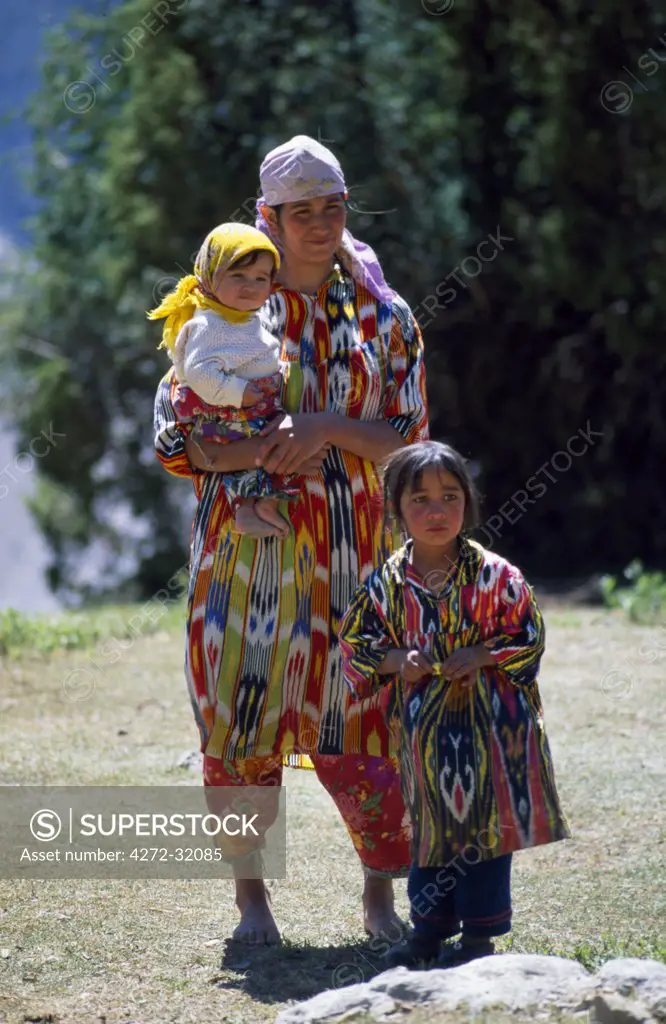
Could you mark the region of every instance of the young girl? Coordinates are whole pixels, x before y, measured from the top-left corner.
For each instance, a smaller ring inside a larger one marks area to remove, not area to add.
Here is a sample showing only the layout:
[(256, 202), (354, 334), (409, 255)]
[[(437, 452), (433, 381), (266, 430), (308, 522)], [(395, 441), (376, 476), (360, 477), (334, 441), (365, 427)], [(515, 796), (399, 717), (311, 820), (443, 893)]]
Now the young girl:
[(536, 677), (544, 647), (544, 627), (533, 593), (517, 568), (465, 537), (465, 530), (475, 525), (478, 505), (474, 486), (462, 457), (447, 444), (424, 442), (402, 448), (389, 459), (384, 475), (384, 505), (408, 539), (357, 591), (339, 629), (344, 676), (356, 699), (362, 699), (383, 683), (382, 704), (400, 749), (401, 782), (415, 833), (408, 887), (414, 931), (412, 938), (388, 950), (387, 964), (411, 966), (438, 958), (440, 941), (462, 933), (462, 941), (444, 947), (439, 963), (450, 967), (495, 952), (492, 939), (511, 930), (510, 876), (512, 851), (568, 837), (568, 826), (559, 805)]
[[(280, 261), (277, 249), (262, 231), (242, 224), (229, 223), (218, 226), (206, 238), (198, 254), (193, 275), (186, 275), (156, 309), (148, 313), (150, 319), (166, 318), (161, 347), (166, 347), (172, 357), (180, 386), (174, 404), (180, 424), (189, 427), (193, 440), (213, 440), (221, 443), (258, 434), (279, 411), (281, 383), (278, 342), (261, 324), (257, 311), (268, 298)], [(299, 491), (287, 478), (269, 476), (263, 469), (224, 475), (224, 485), (234, 514), (236, 531), (256, 536), (287, 536), (290, 528), (278, 511), (277, 500), (293, 498)]]

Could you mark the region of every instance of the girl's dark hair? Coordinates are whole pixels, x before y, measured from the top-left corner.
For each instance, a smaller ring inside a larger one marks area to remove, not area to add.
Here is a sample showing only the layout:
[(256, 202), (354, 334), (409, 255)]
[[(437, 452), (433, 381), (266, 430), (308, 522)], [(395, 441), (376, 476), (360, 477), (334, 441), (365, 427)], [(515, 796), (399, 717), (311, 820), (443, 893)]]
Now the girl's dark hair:
[(479, 495), (463, 457), (449, 445), (434, 441), (424, 441), (401, 448), (388, 459), (383, 474), (383, 485), (385, 521), (388, 526), (391, 520), (397, 520), (404, 529), (400, 514), (400, 506), (403, 495), (420, 489), (423, 473), (426, 469), (434, 467), (452, 474), (458, 481), (464, 493), (465, 505), (463, 525), (465, 531), (471, 530), (479, 524)]
[[(268, 250), (258, 249), (250, 252), (240, 257), (229, 265), (228, 270), (236, 268), (243, 268), (253, 266), (258, 260), (261, 255), (272, 255)], [(276, 271), (275, 261), (273, 257), (273, 268), (271, 274), (272, 277)]]

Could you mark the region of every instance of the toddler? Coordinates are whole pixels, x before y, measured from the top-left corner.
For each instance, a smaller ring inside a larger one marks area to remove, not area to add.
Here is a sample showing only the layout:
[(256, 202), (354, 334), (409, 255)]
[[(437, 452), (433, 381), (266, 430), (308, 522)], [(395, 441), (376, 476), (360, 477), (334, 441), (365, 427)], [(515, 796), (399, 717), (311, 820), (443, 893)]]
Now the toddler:
[[(174, 402), (176, 413), (194, 441), (211, 440), (221, 443), (256, 435), (281, 410), (279, 399), (282, 383), (279, 358), (279, 342), (263, 327), (258, 311), (269, 296), (280, 261), (276, 247), (262, 232), (246, 225), (231, 223), (218, 226), (207, 236), (197, 256), (193, 274), (185, 276), (159, 306), (148, 314), (150, 319), (166, 318), (161, 346), (167, 347), (174, 363), (179, 385)], [(224, 483), (238, 532), (258, 536), (288, 536), (290, 526), (278, 511), (277, 500), (294, 498), (299, 492), (289, 478), (270, 476), (262, 469), (224, 474)]]

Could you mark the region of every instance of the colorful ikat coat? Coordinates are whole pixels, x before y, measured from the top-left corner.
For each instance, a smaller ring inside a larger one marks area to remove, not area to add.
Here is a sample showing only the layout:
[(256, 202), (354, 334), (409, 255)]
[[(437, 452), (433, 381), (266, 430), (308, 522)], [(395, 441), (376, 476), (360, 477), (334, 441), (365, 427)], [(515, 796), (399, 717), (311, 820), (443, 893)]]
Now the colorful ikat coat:
[[(221, 474), (195, 471), (185, 454), (185, 438), (192, 425), (179, 418), (174, 407), (178, 383), (172, 369), (160, 382), (155, 403), (155, 442), (158, 459), (169, 473), (192, 478), (198, 503), (192, 534), (185, 671), (204, 753), (227, 760), (281, 754), (293, 765), (308, 767), (310, 753), (391, 755), (390, 737), (376, 699), (356, 705), (343, 681), (337, 635), (339, 622), (356, 588), (388, 554), (378, 477), (374, 463), (333, 446), (318, 475), (301, 479), (298, 497), (280, 509), (292, 525), (289, 539), (255, 539), (232, 532), (232, 517)], [(278, 288), (260, 312), (264, 327), (278, 339), (284, 368), (281, 404), (290, 413), (332, 412), (359, 420), (385, 419), (408, 444), (429, 437), (422, 338), (408, 306), (397, 294), (391, 303), (383, 304), (339, 267), (313, 296)]]
[[(459, 853), (470, 863), (569, 837), (569, 829), (559, 803), (536, 676), (544, 646), (544, 624), (533, 593), (517, 568), (474, 542), (464, 540), (455, 567), (442, 590), (434, 594), (410, 565), (411, 542), (396, 552), (358, 590), (339, 628), (344, 676), (356, 699), (366, 699), (381, 687), (381, 704), (399, 744), (402, 787), (414, 829), (413, 860), (421, 866), (444, 866)], [(412, 685), (398, 677), (380, 676), (375, 671), (390, 648), (421, 649), (438, 663), (459, 648), (484, 642), (498, 665), (478, 671), (476, 684), (468, 689), (434, 674)]]

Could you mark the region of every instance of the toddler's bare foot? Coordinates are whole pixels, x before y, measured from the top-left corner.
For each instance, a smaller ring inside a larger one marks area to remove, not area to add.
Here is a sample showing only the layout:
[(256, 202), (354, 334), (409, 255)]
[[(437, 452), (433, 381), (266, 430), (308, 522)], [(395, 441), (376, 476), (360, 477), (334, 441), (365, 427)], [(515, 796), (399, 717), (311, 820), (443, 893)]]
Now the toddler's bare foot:
[(237, 533), (255, 537), (280, 536), (284, 535), (281, 528), (258, 516), (255, 511), (255, 501), (239, 503), (235, 515), (235, 529)]
[(285, 537), (289, 536), (290, 529), (287, 521), (278, 511), (276, 499), (266, 498), (256, 499), (254, 507), (255, 514), (262, 520), (270, 524), (280, 531), (281, 535)]

